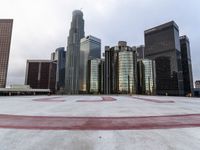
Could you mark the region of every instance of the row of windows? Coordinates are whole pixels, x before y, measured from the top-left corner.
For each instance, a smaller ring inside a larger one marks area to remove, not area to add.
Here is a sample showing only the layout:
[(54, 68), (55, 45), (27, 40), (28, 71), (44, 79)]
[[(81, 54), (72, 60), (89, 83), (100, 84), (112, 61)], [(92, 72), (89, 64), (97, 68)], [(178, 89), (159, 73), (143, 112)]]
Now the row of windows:
[(10, 37), (4, 37), (0, 36), (1, 41), (0, 39), (0, 45), (2, 46), (6, 45), (6, 47), (9, 43), (10, 45), (10, 40), (11, 42)]
[(9, 24), (2, 25), (0, 22), (0, 31), (2, 32), (11, 31), (11, 26), (7, 25)]
[(0, 74), (0, 79), (5, 79), (6, 75), (7, 74), (1, 73)]
[(133, 67), (133, 64), (131, 63), (127, 63), (129, 62), (125, 63), (119, 62), (119, 67)]
[(126, 71), (127, 73), (127, 71), (132, 72), (136, 69), (136, 67), (131, 65), (123, 65), (119, 66), (119, 69), (118, 70), (122, 72)]
[(121, 75), (120, 74), (119, 79), (128, 79), (128, 76), (130, 80), (131, 79), (133, 78), (133, 75), (127, 74), (125, 75)]
[(1, 67), (0, 72), (2, 73), (7, 72), (7, 65), (6, 67), (4, 66), (5, 67), (0, 66)]

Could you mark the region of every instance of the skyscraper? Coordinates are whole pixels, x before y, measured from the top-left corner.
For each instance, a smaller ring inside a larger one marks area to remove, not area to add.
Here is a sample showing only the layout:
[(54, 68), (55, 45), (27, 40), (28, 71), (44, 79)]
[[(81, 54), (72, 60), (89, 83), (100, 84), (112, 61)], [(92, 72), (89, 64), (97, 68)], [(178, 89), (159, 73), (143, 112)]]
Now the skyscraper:
[(105, 88), (106, 90), (105, 85), (105, 59), (101, 59), (100, 65), (99, 65), (100, 79), (100, 92), (101, 94), (105, 94)]
[(143, 60), (139, 60), (137, 64), (138, 64), (137, 70), (138, 76), (138, 94), (144, 94), (151, 95), (155, 94), (156, 85), (155, 81), (156, 83), (155, 65), (155, 61), (147, 59), (141, 59)]
[(198, 81), (195, 81), (195, 88), (199, 88), (200, 90), (200, 80), (196, 80)]
[[(84, 37), (86, 38), (81, 39), (80, 52), (80, 62), (79, 79), (79, 92), (82, 93), (86, 93), (87, 91), (87, 74), (88, 64), (88, 60), (99, 58), (100, 60), (101, 56), (101, 40), (97, 38), (90, 35), (91, 36)], [(91, 63), (93, 63), (92, 60)]]
[(51, 58), (52, 60), (57, 62), (56, 80), (56, 89), (57, 91), (62, 90), (64, 89), (65, 83), (65, 70), (66, 58), (66, 54), (65, 49), (64, 47), (60, 47), (59, 49), (58, 47), (54, 53), (52, 53), (52, 58)]
[(193, 94), (193, 88), (194, 90), (193, 81), (192, 66), (191, 62), (190, 45), (189, 38), (186, 36), (181, 36), (180, 38), (181, 54), (181, 58), (183, 74), (184, 93), (184, 95)]
[(127, 43), (124, 41), (119, 41), (118, 46), (116, 46), (111, 48), (107, 46), (105, 48), (105, 90), (106, 94), (123, 93), (123, 94), (128, 93), (136, 93), (137, 91), (137, 60), (136, 51), (131, 47), (127, 46)]
[(88, 71), (87, 88), (88, 93), (100, 93), (100, 85), (101, 81), (100, 78), (101, 74), (100, 71), (100, 67), (101, 59), (98, 58), (94, 59), (90, 59), (88, 62), (88, 69), (87, 73)]
[(78, 94), (79, 88), (79, 72), (80, 54), (80, 41), (84, 36), (84, 24), (83, 15), (82, 11), (78, 10), (74, 10), (73, 13), (70, 31), (69, 32), (67, 48), (66, 57), (66, 62), (65, 81), (65, 92), (68, 94)]
[(0, 88), (5, 88), (6, 84), (7, 74), (9, 58), (10, 50), (11, 40), (12, 32), (13, 20), (11, 19), (0, 19)]
[(142, 45), (136, 48), (137, 50), (137, 60), (141, 60), (144, 59), (144, 53), (145, 47), (146, 46)]
[(182, 75), (181, 54), (180, 48), (179, 33), (179, 29), (177, 25), (174, 21), (172, 21), (145, 31), (145, 58), (155, 60), (156, 66), (156, 84), (157, 94), (160, 95), (183, 95), (183, 80)]
[(105, 71), (105, 94), (114, 94), (116, 91), (116, 77), (115, 79), (116, 74), (115, 72), (117, 65), (116, 67), (117, 61), (117, 56), (116, 54), (118, 53), (115, 53), (114, 48), (110, 48), (110, 46), (105, 46), (105, 69), (104, 67)]

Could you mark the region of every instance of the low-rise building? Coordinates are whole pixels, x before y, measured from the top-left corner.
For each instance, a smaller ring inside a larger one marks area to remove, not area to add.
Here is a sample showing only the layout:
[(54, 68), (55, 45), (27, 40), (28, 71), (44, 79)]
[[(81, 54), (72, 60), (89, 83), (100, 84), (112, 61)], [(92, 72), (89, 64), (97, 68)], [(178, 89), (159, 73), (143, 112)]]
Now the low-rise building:
[(26, 70), (25, 81), (25, 85), (30, 85), (31, 88), (36, 89), (50, 89), (52, 93), (55, 93), (56, 77), (56, 69), (57, 65), (56, 62), (55, 62), (51, 60), (27, 60)]
[(50, 94), (50, 89), (33, 89), (28, 85), (11, 85), (10, 88), (0, 88), (0, 96), (5, 96), (20, 95), (45, 95)]

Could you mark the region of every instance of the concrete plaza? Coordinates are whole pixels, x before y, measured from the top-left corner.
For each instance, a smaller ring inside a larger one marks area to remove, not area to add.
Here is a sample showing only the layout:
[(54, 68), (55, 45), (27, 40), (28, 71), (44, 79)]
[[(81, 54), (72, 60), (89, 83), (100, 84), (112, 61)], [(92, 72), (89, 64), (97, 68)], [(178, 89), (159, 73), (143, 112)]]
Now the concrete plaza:
[(177, 97), (145, 96), (140, 96), (136, 95), (132, 96), (127, 95), (125, 96), (108, 95), (104, 96), (26, 96), (0, 97), (0, 150), (51, 150), (125, 150), (173, 150), (200, 150), (200, 99), (196, 98)]

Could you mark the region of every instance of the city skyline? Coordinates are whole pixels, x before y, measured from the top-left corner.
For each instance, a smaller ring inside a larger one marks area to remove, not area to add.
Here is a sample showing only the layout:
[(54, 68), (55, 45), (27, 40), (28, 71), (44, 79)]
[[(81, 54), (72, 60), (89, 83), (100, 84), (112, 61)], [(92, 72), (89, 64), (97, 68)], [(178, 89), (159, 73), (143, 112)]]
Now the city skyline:
[[(181, 35), (187, 34), (190, 40), (192, 59), (194, 81), (200, 79), (200, 73), (198, 70), (198, 66), (200, 62), (198, 58), (198, 40), (200, 37), (196, 31), (196, 27), (200, 24), (200, 20), (197, 19), (198, 12), (197, 8), (199, 1), (194, 1), (191, 3), (182, 2), (180, 6), (178, 5), (180, 1), (171, 1), (153, 2), (150, 0), (144, 0), (140, 2), (136, 1), (125, 0), (122, 4), (114, 0), (110, 0), (105, 2), (101, 1), (93, 2), (89, 0), (84, 2), (78, 0), (73, 2), (65, 1), (59, 1), (54, 7), (55, 1), (45, 1), (38, 3), (30, 0), (26, 2), (22, 0), (18, 2), (12, 2), (8, 0), (1, 5), (0, 14), (0, 18), (13, 18), (14, 20), (12, 43), (10, 53), (11, 51), (9, 66), (8, 78), (7, 85), (19, 83), (23, 84), (24, 82), (26, 59), (50, 59), (50, 53), (57, 48), (64, 46), (66, 49), (67, 38), (71, 20), (71, 12), (75, 9), (83, 7), (84, 18), (85, 22), (85, 29), (86, 35), (90, 34), (100, 38), (102, 41), (102, 53), (105, 45), (109, 45), (114, 46), (117, 41), (121, 40), (125, 40), (132, 46), (138, 46), (144, 44), (144, 32), (145, 30), (160, 24), (173, 20), (179, 25)], [(193, 7), (193, 12), (186, 12), (185, 7), (183, 6)], [(120, 7), (125, 8), (123, 12), (119, 13), (117, 12)], [(10, 12), (7, 10), (9, 5), (13, 9)], [(37, 12), (34, 15), (33, 11), (36, 7)], [(196, 20), (190, 22), (191, 18), (196, 18)], [(152, 8), (155, 4), (160, 7)], [(21, 9), (28, 12), (26, 13), (22, 13)], [(147, 14), (148, 10), (152, 12), (152, 14)], [(42, 9), (44, 5), (46, 5), (45, 9)], [(171, 12), (168, 13), (169, 7)], [(123, 22), (118, 21), (123, 19)], [(160, 13), (156, 14), (158, 10)], [(43, 55), (40, 54), (41, 50)], [(138, 5), (134, 5), (135, 2)], [(32, 6), (30, 8), (26, 6)], [(182, 17), (183, 13), (185, 17)]]

